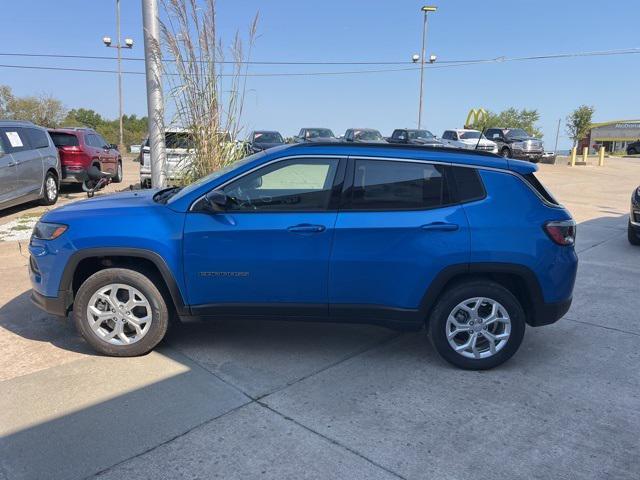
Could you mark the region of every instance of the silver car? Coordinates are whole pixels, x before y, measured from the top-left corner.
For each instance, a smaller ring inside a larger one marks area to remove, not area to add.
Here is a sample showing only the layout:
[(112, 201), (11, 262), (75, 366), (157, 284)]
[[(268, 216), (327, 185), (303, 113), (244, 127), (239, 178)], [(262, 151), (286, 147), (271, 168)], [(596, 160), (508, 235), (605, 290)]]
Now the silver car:
[(35, 200), (39, 200), (42, 205), (50, 205), (56, 203), (58, 196), (60, 177), (60, 162), (57, 150), (46, 129), (35, 125), (30, 122), (7, 120), (0, 120), (0, 209)]

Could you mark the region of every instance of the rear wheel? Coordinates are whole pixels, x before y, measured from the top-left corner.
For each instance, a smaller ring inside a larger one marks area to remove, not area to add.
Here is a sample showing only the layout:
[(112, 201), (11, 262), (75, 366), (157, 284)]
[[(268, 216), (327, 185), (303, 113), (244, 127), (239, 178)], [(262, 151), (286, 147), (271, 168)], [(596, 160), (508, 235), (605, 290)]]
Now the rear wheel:
[(443, 294), (435, 306), (428, 325), (430, 339), (437, 352), (448, 362), (463, 369), (480, 370), (492, 368), (505, 362), (517, 351), (523, 339), (525, 328), (525, 315), (521, 305), (511, 292), (495, 282), (477, 280), (456, 285)]
[(113, 182), (116, 183), (121, 183), (123, 179), (123, 170), (122, 161), (118, 159), (115, 176), (113, 178)]
[(41, 205), (52, 205), (56, 203), (58, 198), (59, 193), (58, 186), (58, 179), (52, 172), (48, 172), (44, 179), (43, 188), (43, 195), (40, 201)]
[(137, 271), (121, 268), (108, 268), (100, 271), (91, 276), (80, 286), (74, 303), (73, 318), (77, 330), (94, 349), (101, 353), (112, 356), (135, 356), (145, 354), (154, 348), (164, 337), (169, 324), (169, 312), (163, 295), (147, 276)]
[(627, 153), (630, 155), (634, 155), (638, 153), (635, 147), (630, 147), (632, 148), (629, 148)]

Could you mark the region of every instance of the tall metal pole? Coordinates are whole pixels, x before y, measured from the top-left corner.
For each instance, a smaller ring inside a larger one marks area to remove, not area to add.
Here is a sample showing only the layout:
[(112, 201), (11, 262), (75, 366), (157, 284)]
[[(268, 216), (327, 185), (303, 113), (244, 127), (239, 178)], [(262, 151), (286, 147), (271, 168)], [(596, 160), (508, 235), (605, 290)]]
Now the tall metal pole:
[(423, 102), (423, 89), (424, 71), (426, 51), (426, 43), (427, 21), (427, 12), (425, 9), (424, 14), (423, 28), (422, 39), (422, 46), (420, 76), (419, 102), (418, 123), (418, 129), (421, 129), (422, 114)]
[(554, 151), (554, 155), (557, 155), (558, 141), (559, 137), (559, 133), (561, 121), (561, 119), (559, 119), (558, 122), (556, 134)]
[(164, 131), (164, 108), (162, 91), (160, 35), (157, 0), (142, 0), (142, 6), (144, 37), (145, 63), (147, 94), (149, 141), (150, 145), (151, 179), (153, 188), (163, 188), (166, 183), (166, 157)]
[(117, 52), (118, 76), (118, 87), (119, 109), (119, 148), (122, 152), (124, 147), (123, 134), (123, 106), (122, 83), (121, 56), (121, 45), (120, 12), (120, 0), (116, 0), (116, 11), (117, 33), (117, 46), (116, 44)]

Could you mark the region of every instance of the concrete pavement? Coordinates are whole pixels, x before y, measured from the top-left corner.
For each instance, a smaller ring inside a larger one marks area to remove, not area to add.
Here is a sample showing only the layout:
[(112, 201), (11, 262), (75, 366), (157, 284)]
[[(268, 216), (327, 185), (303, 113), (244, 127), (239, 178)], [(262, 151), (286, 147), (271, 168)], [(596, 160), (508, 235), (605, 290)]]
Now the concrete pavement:
[(539, 176), (577, 219), (580, 264), (573, 306), (566, 318), (554, 325), (527, 330), (521, 350), (505, 365), (489, 372), (466, 372), (452, 368), (437, 358), (422, 333), (398, 333), (370, 326), (222, 321), (214, 324), (191, 324), (175, 330), (157, 352), (133, 360), (96, 357), (70, 327), (33, 308), (28, 301), (27, 260), (16, 243), (0, 242), (0, 478), (12, 479), (135, 478), (392, 478), (637, 479), (640, 475), (640, 310), (638, 291), (640, 250), (627, 244), (625, 228), (631, 190), (640, 183), (640, 160), (611, 158), (604, 168), (543, 165)]

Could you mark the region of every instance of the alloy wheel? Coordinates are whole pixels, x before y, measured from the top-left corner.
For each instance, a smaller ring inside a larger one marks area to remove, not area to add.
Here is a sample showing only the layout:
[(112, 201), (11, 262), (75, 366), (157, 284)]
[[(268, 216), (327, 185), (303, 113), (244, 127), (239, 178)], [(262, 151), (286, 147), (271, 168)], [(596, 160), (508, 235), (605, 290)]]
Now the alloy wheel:
[(52, 201), (56, 198), (57, 194), (57, 186), (55, 178), (54, 179), (51, 175), (46, 179), (45, 186), (47, 198), (48, 200)]
[(506, 346), (511, 333), (511, 321), (507, 311), (500, 303), (490, 298), (476, 297), (462, 301), (451, 310), (445, 325), (447, 339), (452, 349), (459, 354), (467, 358), (476, 359), (488, 358), (496, 354)]
[(152, 310), (149, 300), (137, 289), (127, 284), (113, 283), (100, 288), (93, 294), (88, 303), (86, 315), (89, 326), (97, 337), (113, 345), (130, 345), (142, 339), (148, 333), (152, 320)]

